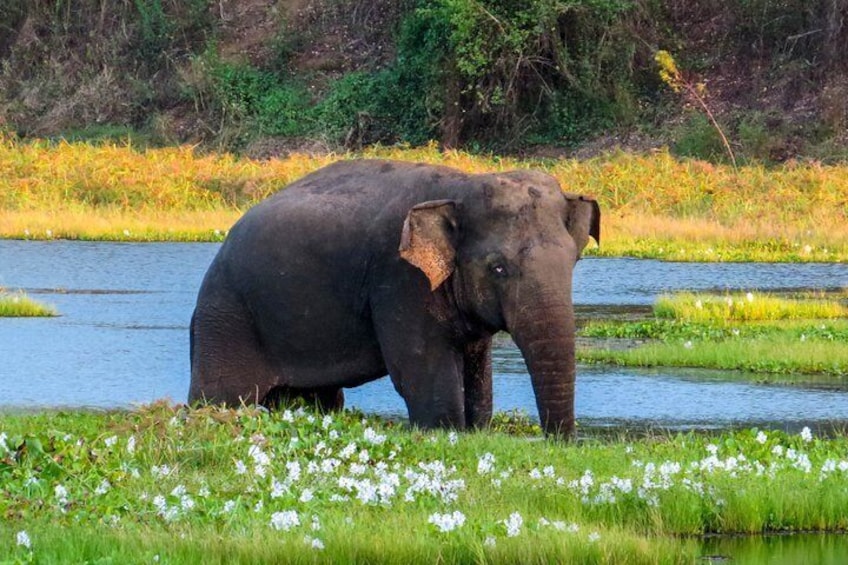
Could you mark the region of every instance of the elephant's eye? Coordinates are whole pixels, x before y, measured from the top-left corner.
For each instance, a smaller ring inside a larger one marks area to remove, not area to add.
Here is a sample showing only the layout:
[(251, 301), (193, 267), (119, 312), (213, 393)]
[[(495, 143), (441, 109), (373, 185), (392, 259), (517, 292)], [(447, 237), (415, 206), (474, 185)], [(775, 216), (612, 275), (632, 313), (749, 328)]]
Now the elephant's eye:
[(492, 265), (491, 264), (490, 269), (493, 274), (500, 277), (503, 277), (507, 275), (507, 270), (505, 266), (499, 263), (496, 263)]

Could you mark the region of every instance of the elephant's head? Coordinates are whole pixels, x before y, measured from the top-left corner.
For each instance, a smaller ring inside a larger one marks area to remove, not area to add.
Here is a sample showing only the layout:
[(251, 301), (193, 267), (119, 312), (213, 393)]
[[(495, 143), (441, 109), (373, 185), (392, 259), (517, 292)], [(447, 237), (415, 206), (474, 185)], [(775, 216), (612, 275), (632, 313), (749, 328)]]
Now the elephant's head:
[(596, 200), (562, 192), (557, 182), (549, 175), (527, 171), (475, 177), (475, 183), (466, 196), (456, 200), (440, 200), (421, 203), (410, 211), (404, 224), (400, 249), (401, 256), (424, 272), (433, 291), (445, 283), (455, 294), (457, 305), (469, 323), (493, 332), (507, 330), (522, 352), (531, 377), (543, 430), (550, 434), (570, 434), (574, 429), (575, 333), (572, 299), (572, 271), (590, 236), (599, 242), (600, 212)]

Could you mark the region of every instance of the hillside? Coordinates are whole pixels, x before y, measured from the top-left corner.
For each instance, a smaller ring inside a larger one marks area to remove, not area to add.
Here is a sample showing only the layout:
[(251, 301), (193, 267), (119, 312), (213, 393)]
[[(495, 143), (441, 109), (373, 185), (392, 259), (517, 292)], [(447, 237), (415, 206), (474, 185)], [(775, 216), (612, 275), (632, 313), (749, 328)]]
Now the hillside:
[(77, 1), (72, 3), (0, 0), (0, 127), (15, 136), (87, 139), (132, 137), (135, 143), (161, 145), (188, 143), (264, 156), (300, 147), (316, 151), (378, 143), (420, 144), (435, 139), (444, 145), (511, 153), (586, 155), (618, 147), (643, 151), (666, 144), (677, 154), (720, 160), (727, 154), (712, 124), (694, 99), (662, 82), (654, 56), (660, 48), (672, 54), (686, 82), (703, 96), (739, 158), (778, 161), (799, 158), (842, 160), (848, 153), (848, 0), (750, 0), (689, 2), (644, 0), (580, 0), (564, 4), (549, 0), (194, 0)]

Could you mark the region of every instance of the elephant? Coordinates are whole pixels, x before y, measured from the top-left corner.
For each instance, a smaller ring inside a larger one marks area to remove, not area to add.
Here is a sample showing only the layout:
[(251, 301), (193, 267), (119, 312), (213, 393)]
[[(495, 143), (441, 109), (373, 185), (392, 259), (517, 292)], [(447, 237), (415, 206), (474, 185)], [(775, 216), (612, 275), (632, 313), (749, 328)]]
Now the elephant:
[(410, 424), (422, 428), (448, 427), (458, 429), (486, 427), (492, 418), (492, 337), (499, 331), (508, 331), (522, 353), (531, 378), (542, 428), (548, 434), (568, 436), (574, 432), (575, 330), (571, 273), (590, 237), (600, 241), (600, 207), (594, 198), (563, 192), (553, 176), (533, 170), (471, 175), (445, 166), (374, 159), (342, 160), (307, 175), (250, 208), (232, 227), (202, 280), (190, 328), (191, 381), (188, 402), (276, 405), (283, 399), (305, 397), (327, 411), (344, 407), (343, 389), (388, 376), (407, 406)]

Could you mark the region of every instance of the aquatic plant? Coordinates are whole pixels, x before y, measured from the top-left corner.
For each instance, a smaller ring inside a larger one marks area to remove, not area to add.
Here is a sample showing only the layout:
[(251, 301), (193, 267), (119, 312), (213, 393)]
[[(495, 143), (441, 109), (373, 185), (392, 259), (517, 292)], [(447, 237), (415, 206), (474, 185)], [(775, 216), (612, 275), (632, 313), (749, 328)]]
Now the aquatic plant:
[(580, 330), (583, 337), (621, 338), (643, 340), (651, 340), (636, 347), (622, 350), (582, 349), (577, 355), (582, 361), (637, 366), (697, 367), (792, 375), (794, 380), (803, 380), (802, 375), (824, 375), (840, 377), (848, 375), (848, 349), (844, 345), (848, 337), (848, 310), (840, 300), (812, 296), (795, 298), (783, 298), (766, 294), (749, 292), (745, 293), (710, 294), (678, 293), (659, 297), (655, 303), (653, 319), (622, 322), (592, 322)]
[(265, 562), (295, 560), (419, 562), (494, 561), (692, 562), (697, 551), (694, 541), (666, 535), (712, 532), (762, 532), (810, 529), (837, 530), (847, 527), (848, 439), (841, 435), (827, 439), (807, 429), (796, 435), (772, 430), (729, 432), (712, 437), (693, 434), (659, 435), (636, 441), (532, 442), (495, 433), (424, 432), (350, 412), (324, 415), (301, 409), (271, 413), (255, 409), (186, 408), (159, 403), (130, 412), (97, 413), (67, 412), (0, 417), (0, 512), (8, 518), (0, 526), (0, 559), (46, 562), (112, 560), (190, 562), (203, 558)]
[(31, 299), (24, 292), (8, 292), (0, 287), (0, 317), (51, 317), (57, 315), (56, 310), (51, 306), (43, 304)]
[(805, 319), (848, 318), (848, 308), (837, 300), (817, 299), (795, 299), (779, 297), (763, 293), (727, 293), (723, 295), (688, 293), (678, 293), (671, 295), (662, 295), (655, 301), (654, 312), (658, 318), (668, 318), (698, 322), (715, 322)]

